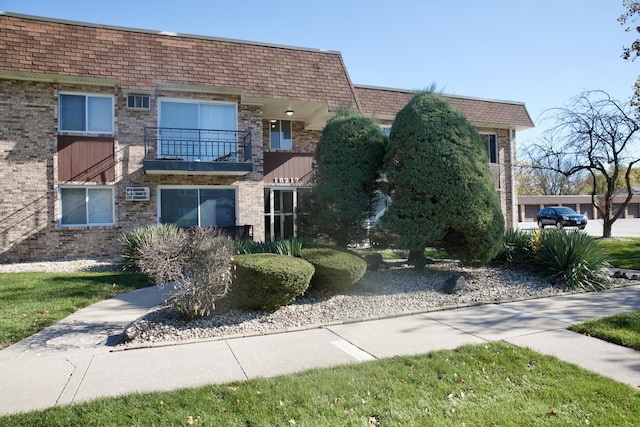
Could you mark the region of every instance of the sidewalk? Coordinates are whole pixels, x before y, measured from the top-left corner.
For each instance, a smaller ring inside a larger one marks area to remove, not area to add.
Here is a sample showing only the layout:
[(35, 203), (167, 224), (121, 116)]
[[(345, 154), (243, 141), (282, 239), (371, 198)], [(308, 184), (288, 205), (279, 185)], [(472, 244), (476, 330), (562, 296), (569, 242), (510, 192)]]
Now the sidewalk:
[(114, 352), (113, 339), (131, 321), (162, 300), (162, 294), (155, 288), (142, 289), (83, 309), (48, 329), (0, 352), (0, 415), (137, 392), (168, 390), (292, 373), (304, 370), (402, 355), (420, 354), (442, 349), (453, 349), (465, 344), (502, 340), (571, 362), (636, 388), (640, 387), (640, 352), (567, 331), (569, 324), (640, 309), (640, 284), (599, 293), (579, 294), (501, 304), (492, 304), (363, 322), (347, 323), (320, 328), (265, 335)]

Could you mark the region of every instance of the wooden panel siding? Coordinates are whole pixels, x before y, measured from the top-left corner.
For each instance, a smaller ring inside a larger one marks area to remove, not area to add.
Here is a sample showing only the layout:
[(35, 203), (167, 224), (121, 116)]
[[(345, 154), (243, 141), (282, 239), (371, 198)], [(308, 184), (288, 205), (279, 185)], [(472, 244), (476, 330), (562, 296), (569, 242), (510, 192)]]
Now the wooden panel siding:
[(106, 183), (115, 181), (115, 171), (114, 138), (110, 137), (99, 137), (77, 136), (60, 135), (58, 138), (58, 180), (61, 182), (81, 182)]
[(264, 152), (264, 185), (305, 186), (311, 185), (313, 159), (314, 155), (309, 153), (270, 152)]

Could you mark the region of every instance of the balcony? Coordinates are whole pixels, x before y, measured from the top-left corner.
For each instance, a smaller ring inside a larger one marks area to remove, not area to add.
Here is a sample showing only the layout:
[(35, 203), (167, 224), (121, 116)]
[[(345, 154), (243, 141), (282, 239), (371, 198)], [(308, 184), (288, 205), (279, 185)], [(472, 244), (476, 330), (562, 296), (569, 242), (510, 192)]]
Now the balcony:
[(144, 132), (144, 138), (145, 154), (143, 163), (145, 174), (201, 175), (245, 175), (253, 171), (251, 135), (249, 131), (241, 131), (145, 127)]

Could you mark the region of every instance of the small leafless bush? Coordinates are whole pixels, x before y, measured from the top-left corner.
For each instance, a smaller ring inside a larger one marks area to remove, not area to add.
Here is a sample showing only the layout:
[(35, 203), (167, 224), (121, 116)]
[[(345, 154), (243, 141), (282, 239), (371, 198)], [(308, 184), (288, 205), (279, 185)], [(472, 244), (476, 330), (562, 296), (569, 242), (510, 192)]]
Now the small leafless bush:
[(215, 309), (215, 302), (226, 295), (232, 280), (232, 258), (234, 250), (233, 241), (215, 229), (198, 227), (188, 230), (179, 229), (175, 234), (153, 236), (140, 249), (139, 266), (142, 272), (151, 277), (158, 286), (173, 285), (168, 301), (180, 314), (185, 319), (207, 316)]

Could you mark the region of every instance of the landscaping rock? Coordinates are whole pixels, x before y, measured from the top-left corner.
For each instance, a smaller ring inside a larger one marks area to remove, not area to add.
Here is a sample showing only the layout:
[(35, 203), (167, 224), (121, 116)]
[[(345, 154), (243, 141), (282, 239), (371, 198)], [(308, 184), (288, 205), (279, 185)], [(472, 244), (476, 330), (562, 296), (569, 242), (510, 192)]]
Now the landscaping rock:
[(443, 293), (451, 295), (458, 294), (464, 292), (466, 288), (466, 279), (461, 275), (453, 275), (446, 279), (442, 288)]

